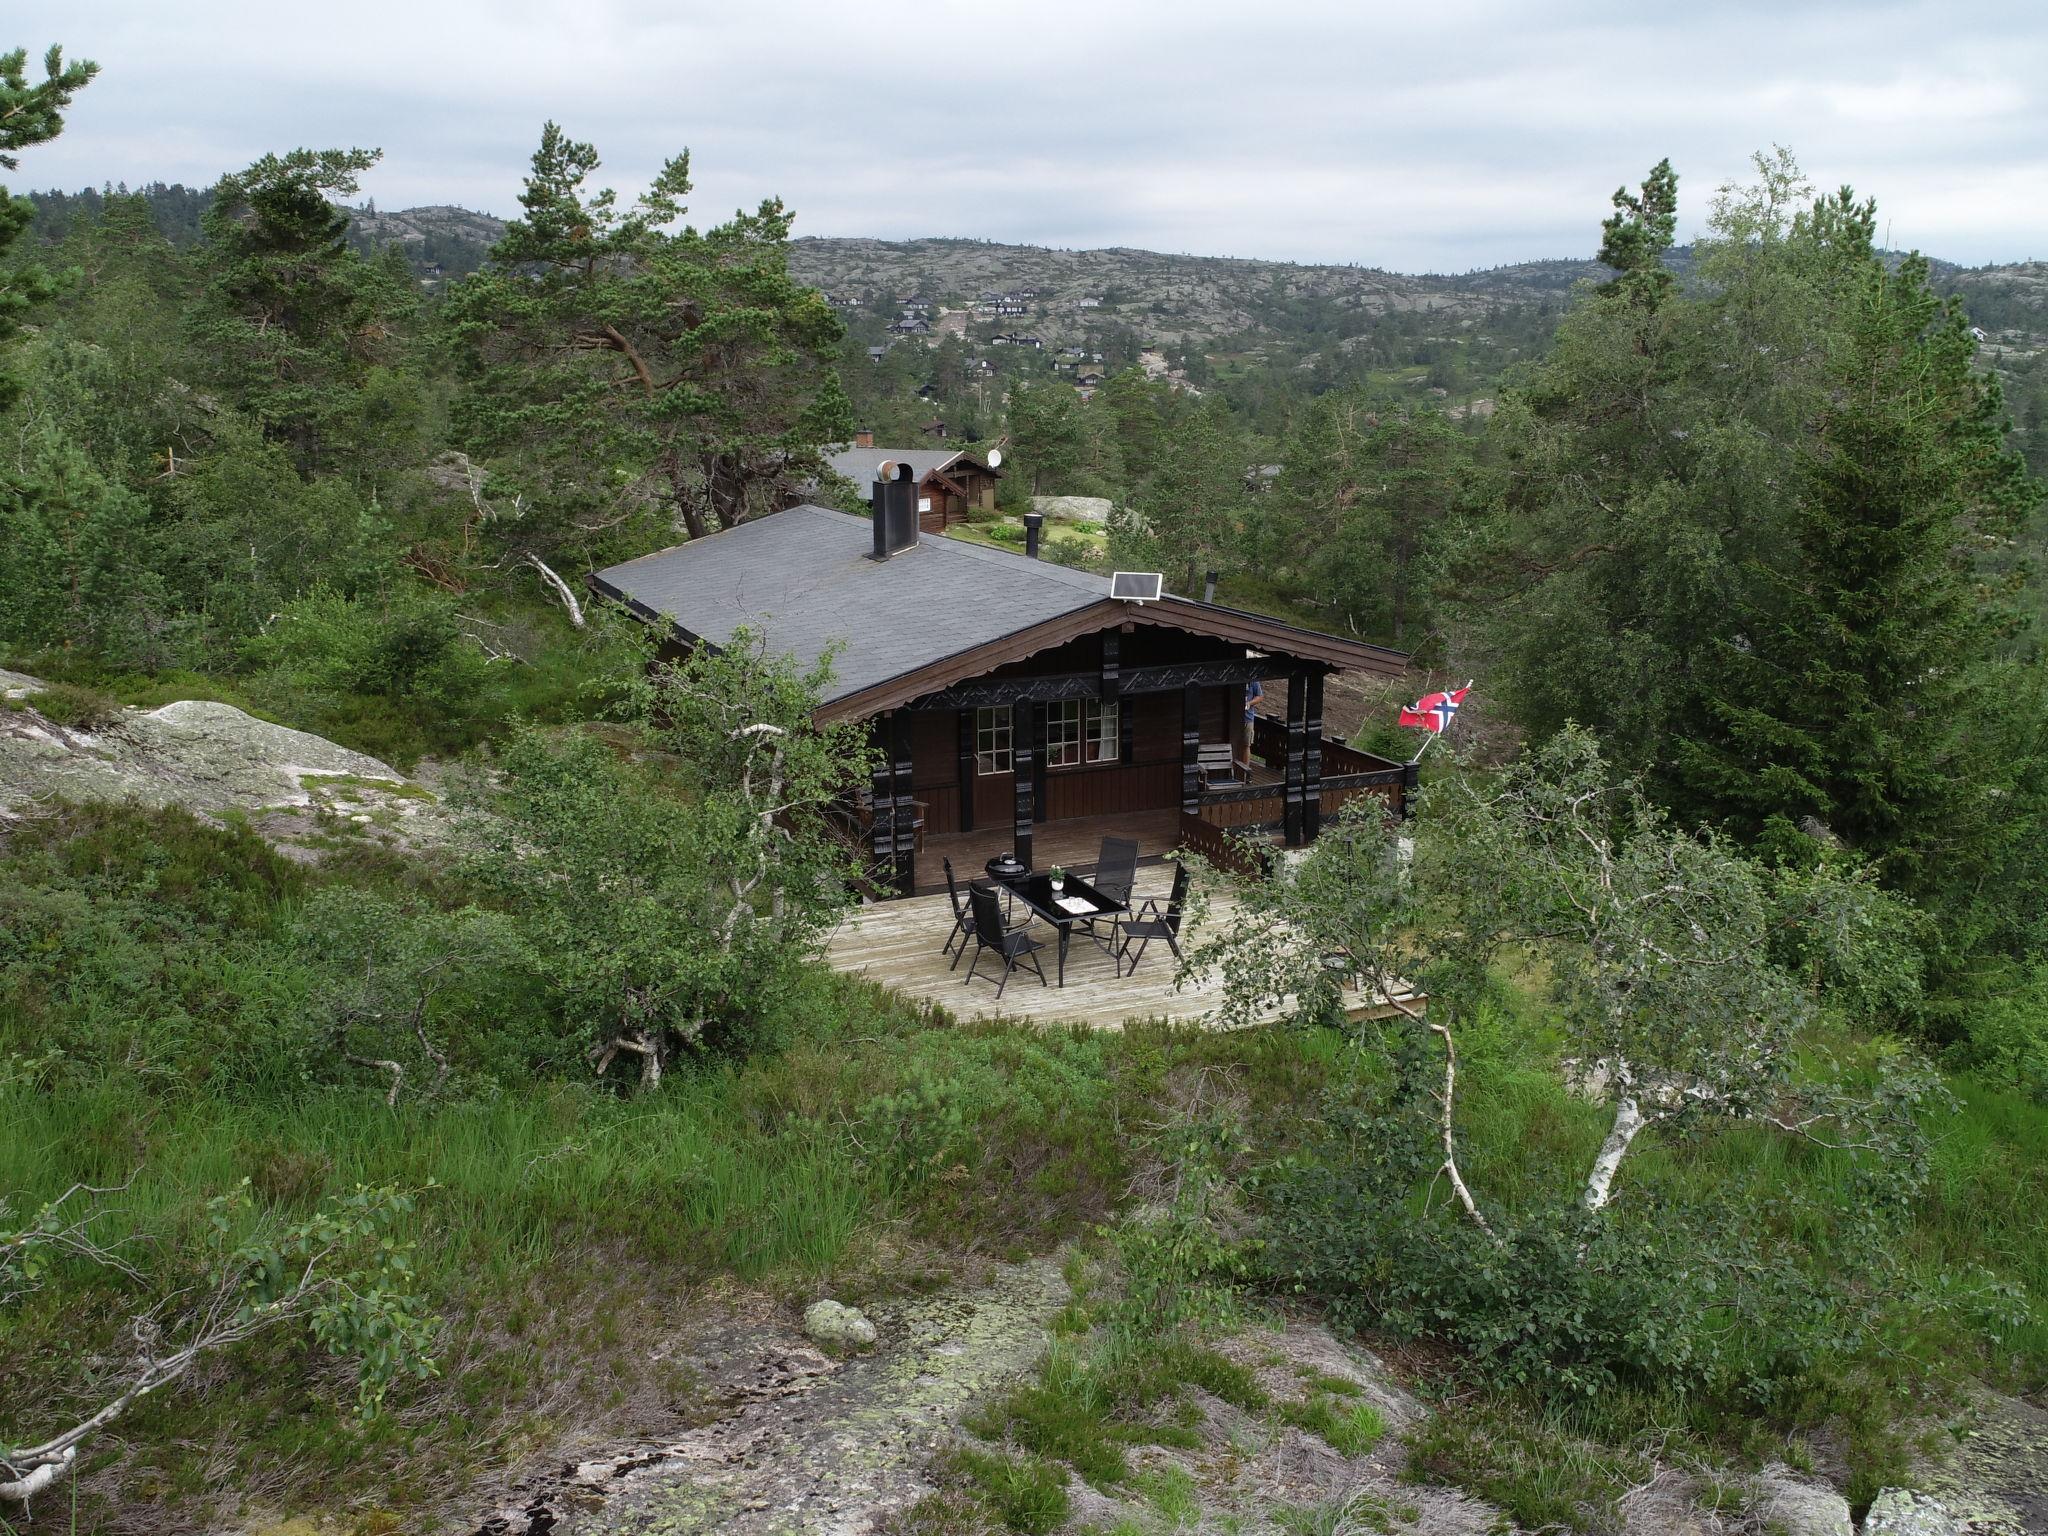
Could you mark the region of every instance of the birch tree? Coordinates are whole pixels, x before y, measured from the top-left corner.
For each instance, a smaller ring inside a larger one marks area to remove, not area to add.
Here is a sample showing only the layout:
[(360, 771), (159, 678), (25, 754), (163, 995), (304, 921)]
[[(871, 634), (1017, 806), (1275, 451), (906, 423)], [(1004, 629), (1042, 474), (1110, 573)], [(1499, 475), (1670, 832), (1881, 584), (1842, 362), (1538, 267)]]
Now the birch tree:
[(1826, 998), (1836, 994), (1866, 1008), (1897, 1003), (1913, 984), (1910, 912), (1857, 871), (1776, 871), (1744, 858), (1722, 839), (1672, 826), (1632, 781), (1613, 777), (1590, 735), (1569, 729), (1495, 777), (1454, 774), (1424, 794), (1409, 865), (1377, 811), (1352, 808), (1311, 850), (1290, 879), (1243, 890), (1249, 919), (1191, 954), (1190, 968), (1222, 975), (1227, 1018), (1241, 1023), (1291, 1001), (1305, 1017), (1330, 1017), (1346, 981), (1357, 981), (1435, 1043), (1432, 1123), (1442, 1145), (1438, 1177), (1473, 1224), (1492, 1233), (1483, 1198), (1465, 1180), (1458, 1161), (1458, 1039), (1509, 955), (1530, 961), (1567, 1043), (1565, 1068), (1578, 1092), (1609, 1106), (1609, 1129), (1578, 1181), (1577, 1204), (1597, 1214), (1618, 1198), (1625, 1161), (1646, 1131), (1709, 1118), (1749, 1121), (1828, 1145), (1888, 1154), (1907, 1143), (1912, 1105), (1929, 1087), (1908, 1068), (1874, 1092), (1856, 1092), (1796, 1061)]
[[(12, 1306), (38, 1290), (54, 1262), (88, 1262), (116, 1273), (138, 1299), (126, 1325), (126, 1346), (94, 1354), (86, 1380), (66, 1380), (51, 1406), (56, 1425), (27, 1431), (40, 1439), (14, 1441), (28, 1426), (9, 1425), (0, 1441), (0, 1503), (25, 1504), (73, 1473), (82, 1452), (141, 1400), (175, 1386), (199, 1364), (257, 1335), (284, 1326), (300, 1326), (327, 1352), (357, 1360), (359, 1410), (367, 1415), (379, 1408), (390, 1385), (403, 1376), (431, 1377), (438, 1369), (429, 1351), (435, 1326), (413, 1284), (409, 1245), (391, 1234), (414, 1209), (414, 1195), (396, 1187), (362, 1188), (328, 1201), (304, 1221), (281, 1221), (257, 1214), (246, 1179), (236, 1191), (207, 1202), (203, 1224), (213, 1248), (206, 1274), (151, 1298), (140, 1241), (103, 1235), (120, 1217), (108, 1200), (120, 1190), (77, 1184), (15, 1222), (0, 1198), (0, 1307)], [(87, 1407), (66, 1412), (60, 1405), (78, 1397), (82, 1387)]]

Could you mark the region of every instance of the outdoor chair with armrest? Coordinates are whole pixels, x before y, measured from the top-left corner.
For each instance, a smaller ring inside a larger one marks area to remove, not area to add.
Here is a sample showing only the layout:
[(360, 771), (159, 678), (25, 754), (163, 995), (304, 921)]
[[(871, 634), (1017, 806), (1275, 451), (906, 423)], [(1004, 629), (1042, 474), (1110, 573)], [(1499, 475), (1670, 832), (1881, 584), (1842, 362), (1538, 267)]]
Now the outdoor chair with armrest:
[[(957, 969), (958, 960), (966, 953), (967, 940), (975, 935), (976, 925), (971, 906), (962, 900), (950, 858), (944, 858), (943, 864), (948, 896), (954, 920), (949, 936), (942, 950), (942, 955), (953, 954), (953, 965), (948, 969)], [(954, 955), (954, 945), (957, 939), (959, 947), (958, 953)]]
[[(1139, 843), (1132, 839), (1107, 837), (1102, 840), (1098, 860), (1090, 882), (1095, 890), (1122, 906), (1130, 905), (1139, 856)], [(1107, 951), (1113, 953), (1116, 920), (1114, 914), (1105, 914), (1081, 924), (1090, 936)], [(1108, 923), (1108, 938), (1104, 936), (1102, 924)]]
[(976, 953), (966, 982), (971, 983), (985, 954), (993, 949), (1003, 961), (1003, 974), (998, 984), (997, 999), (1001, 997), (1011, 974), (1027, 960), (1043, 986), (1048, 985), (1036, 952), (1046, 945), (1023, 930), (1026, 925), (1008, 926), (1004, 920), (1001, 904), (994, 889), (971, 883), (968, 891)]
[[(1177, 959), (1183, 957), (1178, 942), (1190, 878), (1187, 865), (1183, 863), (1177, 867), (1170, 895), (1162, 908), (1158, 898), (1149, 898), (1128, 916), (1120, 919), (1116, 926), (1117, 944), (1112, 959), (1129, 962), (1120, 974), (1133, 975), (1151, 940), (1163, 939)], [(1130, 952), (1134, 940), (1137, 945), (1136, 954)]]

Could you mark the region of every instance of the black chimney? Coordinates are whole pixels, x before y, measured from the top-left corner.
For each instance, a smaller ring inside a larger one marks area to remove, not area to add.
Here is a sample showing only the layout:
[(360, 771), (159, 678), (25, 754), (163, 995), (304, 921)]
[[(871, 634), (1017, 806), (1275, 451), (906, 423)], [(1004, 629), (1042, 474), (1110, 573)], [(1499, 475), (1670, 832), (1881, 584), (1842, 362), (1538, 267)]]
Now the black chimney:
[(1206, 577), (1203, 600), (1206, 603), (1213, 603), (1218, 579), (1218, 571), (1210, 570), (1206, 573)]
[(918, 535), (918, 487), (911, 468), (907, 463), (885, 461), (877, 468), (877, 477), (871, 488), (873, 544), (871, 558), (881, 562), (915, 545)]
[(1028, 558), (1038, 559), (1040, 555), (1040, 542), (1043, 517), (1041, 513), (1035, 511), (1024, 514), (1023, 520), (1025, 529), (1025, 552)]

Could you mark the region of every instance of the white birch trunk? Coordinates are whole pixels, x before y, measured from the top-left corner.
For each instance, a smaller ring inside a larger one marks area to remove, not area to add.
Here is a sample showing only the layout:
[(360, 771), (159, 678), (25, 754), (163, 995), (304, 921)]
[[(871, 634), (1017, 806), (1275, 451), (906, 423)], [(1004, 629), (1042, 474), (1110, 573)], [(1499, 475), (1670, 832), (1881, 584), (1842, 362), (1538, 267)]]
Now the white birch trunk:
[(525, 557), (527, 563), (532, 566), (556, 593), (564, 604), (573, 626), (579, 629), (585, 627), (585, 616), (582, 606), (570, 586), (544, 562), (529, 552)]
[(1625, 1095), (1617, 1101), (1615, 1118), (1588, 1175), (1582, 1198), (1584, 1209), (1598, 1212), (1609, 1200), (1613, 1181), (1624, 1157), (1637, 1134), (1648, 1123), (1633, 1095)]

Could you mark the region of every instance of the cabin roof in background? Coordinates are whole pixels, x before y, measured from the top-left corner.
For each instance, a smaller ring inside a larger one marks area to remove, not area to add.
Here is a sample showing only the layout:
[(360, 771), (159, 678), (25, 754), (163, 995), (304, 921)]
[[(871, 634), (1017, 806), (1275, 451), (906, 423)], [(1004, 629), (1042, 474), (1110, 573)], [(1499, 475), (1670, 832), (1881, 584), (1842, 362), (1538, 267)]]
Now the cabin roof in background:
[(916, 479), (921, 482), (934, 471), (948, 468), (955, 460), (966, 459), (979, 469), (991, 474), (999, 474), (973, 455), (959, 448), (933, 449), (927, 448), (851, 447), (832, 451), (825, 455), (826, 462), (834, 472), (851, 481), (864, 491), (873, 482), (875, 468), (885, 460), (910, 465)]

